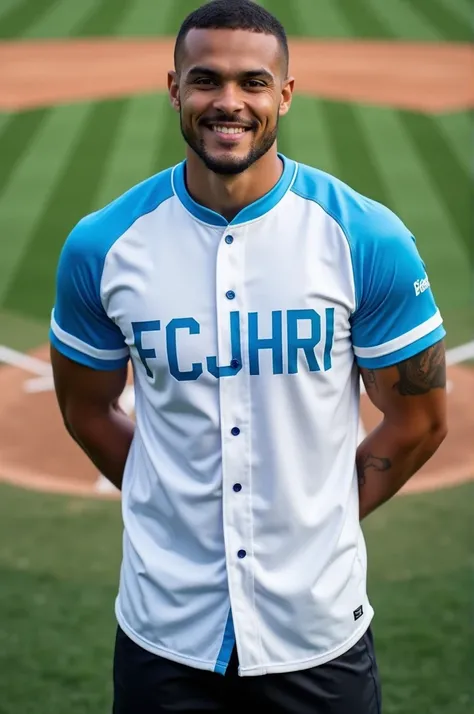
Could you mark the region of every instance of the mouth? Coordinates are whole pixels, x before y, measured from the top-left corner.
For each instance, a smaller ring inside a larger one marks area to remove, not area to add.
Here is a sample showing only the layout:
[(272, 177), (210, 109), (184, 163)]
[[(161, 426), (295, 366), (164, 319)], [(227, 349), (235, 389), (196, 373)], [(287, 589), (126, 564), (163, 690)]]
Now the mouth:
[(213, 134), (219, 141), (227, 144), (230, 143), (236, 143), (242, 139), (247, 133), (252, 131), (251, 127), (243, 125), (229, 124), (225, 123), (221, 124), (217, 123), (208, 123), (204, 127)]

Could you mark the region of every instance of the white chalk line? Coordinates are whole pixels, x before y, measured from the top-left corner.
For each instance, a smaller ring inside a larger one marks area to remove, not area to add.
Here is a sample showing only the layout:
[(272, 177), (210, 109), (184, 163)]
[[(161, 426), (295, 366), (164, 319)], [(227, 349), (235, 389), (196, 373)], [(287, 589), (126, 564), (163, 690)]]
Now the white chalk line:
[[(6, 346), (0, 345), (0, 362), (19, 368), (36, 375), (36, 376), (25, 381), (24, 390), (28, 393), (35, 393), (54, 390), (54, 384), (51, 365), (47, 362), (10, 348)], [(474, 359), (474, 340), (446, 351), (446, 362), (448, 366), (453, 366), (469, 360)], [(133, 385), (127, 385), (120, 399), (120, 405), (127, 414), (132, 415), (135, 404), (134, 389)], [(99, 474), (95, 487), (98, 492), (108, 492), (117, 490), (104, 475)], [(361, 419), (359, 425), (358, 444), (366, 438), (367, 434)], [(361, 379), (360, 386), (361, 395), (366, 393), (365, 386)], [(452, 392), (452, 382), (448, 381), (447, 386), (448, 393)]]

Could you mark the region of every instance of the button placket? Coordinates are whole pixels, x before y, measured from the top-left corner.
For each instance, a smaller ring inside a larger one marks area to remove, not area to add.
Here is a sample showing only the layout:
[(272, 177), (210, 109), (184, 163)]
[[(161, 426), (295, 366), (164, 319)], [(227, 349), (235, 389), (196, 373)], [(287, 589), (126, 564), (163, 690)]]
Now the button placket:
[[(216, 269), (217, 335), (219, 364), (230, 364), (236, 371), (236, 375), (219, 378), (219, 390), (222, 442), (223, 513), (228, 580), (235, 630), (245, 644), (244, 658), (248, 661), (254, 662), (256, 657), (254, 637), (259, 625), (254, 610), (252, 551), (251, 491), (248, 485), (250, 464), (249, 459), (249, 405), (247, 371), (245, 367), (246, 355), (247, 328), (244, 323), (246, 313), (244, 283), (245, 277), (245, 258), (242, 238), (247, 228), (239, 228), (223, 233), (219, 249)], [(240, 326), (241, 348), (239, 355), (229, 355), (230, 345), (229, 316), (234, 310), (240, 313)], [(234, 297), (227, 296), (230, 291)], [(232, 234), (232, 240), (226, 240)]]

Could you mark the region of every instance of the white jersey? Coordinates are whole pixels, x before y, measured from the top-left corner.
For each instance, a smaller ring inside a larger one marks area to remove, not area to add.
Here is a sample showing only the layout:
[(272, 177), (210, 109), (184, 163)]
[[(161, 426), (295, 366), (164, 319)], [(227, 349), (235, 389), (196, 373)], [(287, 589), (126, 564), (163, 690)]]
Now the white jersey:
[(230, 224), (220, 215), (194, 202), (186, 190), (184, 162), (149, 178), (101, 210), (80, 220), (67, 239), (60, 258), (50, 337), (53, 345), (69, 358), (94, 369), (111, 370), (132, 362), (135, 388), (136, 430), (124, 473), (122, 499), (124, 527), (123, 556), (116, 607), (117, 622), (130, 638), (150, 652), (194, 667), (224, 673), (236, 642), (242, 676), (291, 671), (322, 664), (346, 652), (366, 631), (374, 613), (366, 591), (366, 549), (360, 525), (355, 457), (358, 440), (359, 408), (358, 365), (379, 369), (409, 357), (440, 340), (446, 333), (412, 234), (390, 210), (363, 196), (330, 175), (283, 157), (284, 171), (277, 185), (263, 198), (243, 209)]

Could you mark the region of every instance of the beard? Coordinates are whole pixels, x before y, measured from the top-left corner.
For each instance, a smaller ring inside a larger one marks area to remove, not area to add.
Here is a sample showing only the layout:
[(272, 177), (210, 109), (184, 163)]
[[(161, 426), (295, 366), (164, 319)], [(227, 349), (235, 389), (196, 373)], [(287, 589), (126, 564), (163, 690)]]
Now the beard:
[[(226, 156), (215, 157), (207, 150), (204, 139), (198, 136), (191, 130), (185, 128), (182, 119), (182, 114), (180, 114), (180, 125), (181, 133), (185, 141), (188, 145), (199, 157), (210, 171), (216, 174), (229, 176), (233, 175), (237, 175), (245, 171), (269, 151), (275, 142), (277, 137), (279, 120), (279, 115), (277, 115), (276, 123), (274, 128), (266, 133), (257, 141), (253, 141), (251, 147), (246, 156), (242, 157)], [(218, 117), (222, 121), (235, 121), (235, 119), (230, 118)]]

